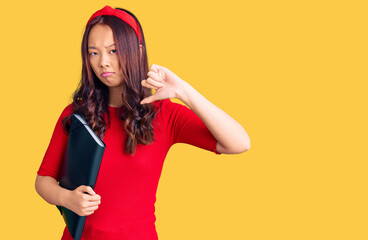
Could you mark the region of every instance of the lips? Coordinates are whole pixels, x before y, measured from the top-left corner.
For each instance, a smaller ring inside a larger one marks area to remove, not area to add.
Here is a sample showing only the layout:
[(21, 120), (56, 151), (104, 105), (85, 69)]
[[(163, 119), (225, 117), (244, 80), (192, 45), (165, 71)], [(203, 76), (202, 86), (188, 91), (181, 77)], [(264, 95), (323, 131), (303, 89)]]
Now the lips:
[(112, 75), (113, 74), (115, 73), (111, 72), (104, 72), (100, 75), (103, 77), (107, 77)]

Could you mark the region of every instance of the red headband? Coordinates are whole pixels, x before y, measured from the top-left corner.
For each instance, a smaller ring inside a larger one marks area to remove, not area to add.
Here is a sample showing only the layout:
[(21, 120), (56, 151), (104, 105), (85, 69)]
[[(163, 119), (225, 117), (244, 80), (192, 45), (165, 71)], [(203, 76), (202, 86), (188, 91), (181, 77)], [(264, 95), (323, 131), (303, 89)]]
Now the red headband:
[(124, 11), (118, 9), (114, 9), (107, 5), (105, 7), (95, 12), (90, 18), (87, 23), (88, 24), (94, 18), (98, 16), (105, 15), (112, 15), (117, 17), (121, 19), (133, 28), (137, 35), (140, 43), (142, 44), (142, 38), (140, 33), (138, 24), (137, 23), (133, 17)]

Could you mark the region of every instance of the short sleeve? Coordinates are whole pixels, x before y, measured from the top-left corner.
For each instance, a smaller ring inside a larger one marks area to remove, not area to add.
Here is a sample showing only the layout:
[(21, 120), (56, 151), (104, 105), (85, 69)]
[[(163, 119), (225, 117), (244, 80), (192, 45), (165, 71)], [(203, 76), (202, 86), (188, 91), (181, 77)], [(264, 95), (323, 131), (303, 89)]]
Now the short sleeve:
[(186, 143), (209, 151), (213, 152), (218, 155), (222, 153), (216, 152), (217, 141), (202, 120), (195, 114), (193, 110), (184, 105), (172, 102), (170, 99), (163, 99), (162, 102), (161, 109), (163, 116), (166, 120), (166, 125), (169, 138), (170, 144), (181, 143)]
[(45, 176), (50, 176), (59, 181), (59, 171), (64, 158), (68, 139), (68, 135), (64, 130), (62, 126), (62, 120), (66, 117), (72, 114), (72, 103), (64, 109), (56, 123), (52, 136), (45, 154), (41, 164), (37, 173), (38, 175)]

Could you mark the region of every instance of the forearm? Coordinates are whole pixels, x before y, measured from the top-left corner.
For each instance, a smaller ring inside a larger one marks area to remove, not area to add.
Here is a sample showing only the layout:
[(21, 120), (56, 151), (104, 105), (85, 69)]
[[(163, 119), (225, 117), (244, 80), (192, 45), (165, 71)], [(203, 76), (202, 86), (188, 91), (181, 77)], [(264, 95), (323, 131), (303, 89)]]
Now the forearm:
[(43, 199), (49, 203), (54, 205), (65, 206), (66, 198), (70, 191), (64, 188), (60, 187), (56, 180), (52, 177), (48, 176), (43, 176), (37, 175), (35, 186), (37, 192)]
[(201, 119), (213, 135), (217, 140), (221, 146), (229, 152), (237, 153), (242, 152), (249, 150), (250, 146), (250, 140), (247, 133), (243, 127), (237, 122), (222, 110), (209, 101), (204, 97), (189, 84), (183, 81), (179, 91), (177, 93), (177, 98), (183, 102), (201, 118)]

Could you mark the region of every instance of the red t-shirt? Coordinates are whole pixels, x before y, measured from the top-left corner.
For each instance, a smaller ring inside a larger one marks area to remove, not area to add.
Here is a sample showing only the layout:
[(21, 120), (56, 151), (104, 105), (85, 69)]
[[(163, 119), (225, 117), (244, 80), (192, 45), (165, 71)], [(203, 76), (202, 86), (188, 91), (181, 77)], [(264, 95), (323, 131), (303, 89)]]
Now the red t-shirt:
[[(109, 106), (111, 124), (107, 125), (103, 140), (106, 146), (95, 186), (94, 191), (101, 196), (101, 202), (98, 209), (92, 214), (87, 216), (81, 240), (158, 240), (155, 225), (155, 210), (156, 192), (164, 161), (168, 151), (174, 143), (186, 143), (219, 154), (216, 150), (217, 141), (200, 118), (190, 109), (183, 105), (173, 102), (169, 99), (152, 102), (158, 112), (154, 121), (154, 128), (155, 140), (149, 145), (138, 144), (134, 156), (124, 153), (126, 134), (121, 121), (117, 115), (118, 108)], [(38, 175), (54, 177), (59, 182), (59, 175), (66, 148), (68, 137), (62, 128), (62, 118), (72, 114), (72, 104), (69, 104), (63, 111), (57, 122), (51, 139), (42, 162), (38, 171)], [(66, 226), (61, 240), (68, 240), (72, 239)], [(107, 116), (105, 112), (105, 121)]]

